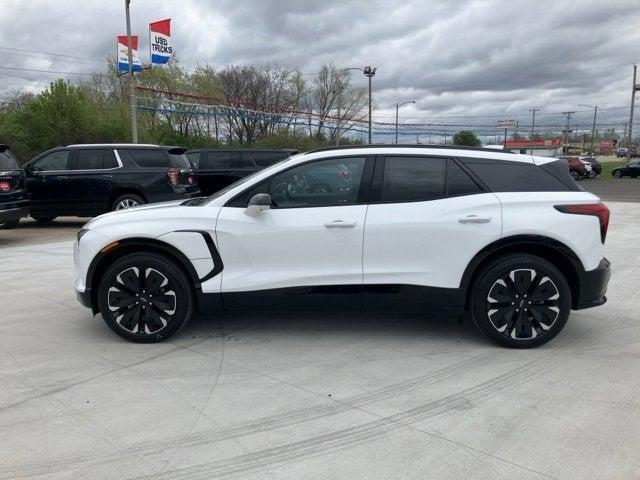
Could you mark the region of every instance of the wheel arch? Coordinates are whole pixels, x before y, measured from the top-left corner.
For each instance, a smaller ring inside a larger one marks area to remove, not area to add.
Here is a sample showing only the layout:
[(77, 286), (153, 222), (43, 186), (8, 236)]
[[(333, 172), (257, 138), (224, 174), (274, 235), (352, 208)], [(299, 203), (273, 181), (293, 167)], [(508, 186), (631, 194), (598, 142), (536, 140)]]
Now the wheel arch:
[(98, 312), (98, 286), (101, 277), (112, 264), (119, 259), (127, 255), (134, 253), (155, 253), (160, 254), (173, 260), (180, 269), (192, 280), (195, 293), (201, 288), (201, 282), (193, 265), (183, 253), (175, 247), (165, 242), (150, 238), (128, 238), (117, 242), (117, 246), (104, 253), (99, 253), (92, 261), (87, 271), (86, 288), (90, 293), (91, 308), (95, 316)]
[(126, 194), (133, 194), (141, 197), (144, 201), (148, 203), (147, 198), (142, 188), (138, 188), (129, 186), (118, 186), (111, 191), (109, 195), (108, 205), (108, 209), (112, 211), (114, 204), (115, 200), (119, 197)]
[(558, 240), (538, 235), (517, 235), (500, 239), (484, 247), (469, 263), (462, 276), (461, 286), (465, 293), (465, 309), (469, 310), (471, 303), (471, 297), (473, 286), (483, 269), (488, 263), (501, 256), (514, 253), (526, 253), (538, 256), (548, 261), (561, 271), (567, 280), (571, 291), (571, 304), (574, 309), (580, 297), (580, 278), (584, 271), (583, 264), (573, 250)]

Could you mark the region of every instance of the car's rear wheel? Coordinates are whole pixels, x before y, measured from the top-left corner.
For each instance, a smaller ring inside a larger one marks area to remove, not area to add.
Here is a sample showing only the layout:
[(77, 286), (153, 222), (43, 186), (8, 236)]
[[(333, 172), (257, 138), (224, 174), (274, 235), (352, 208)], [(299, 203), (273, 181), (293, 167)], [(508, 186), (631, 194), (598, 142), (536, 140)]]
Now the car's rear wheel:
[(140, 196), (132, 193), (128, 193), (120, 196), (112, 203), (111, 211), (126, 209), (145, 204), (145, 200)]
[(0, 223), (0, 229), (12, 229), (18, 226), (20, 220), (18, 219), (14, 220), (13, 220), (2, 223)]
[(55, 216), (48, 217), (32, 216), (32, 217), (37, 223), (45, 225), (46, 224), (48, 224), (54, 221), (57, 217)]
[(194, 306), (193, 292), (187, 275), (171, 260), (153, 253), (129, 254), (110, 266), (103, 276), (99, 286), (98, 297), (99, 310), (108, 326), (116, 333), (127, 340), (140, 343), (151, 343), (161, 341), (175, 334), (191, 317)]
[(537, 256), (525, 254), (512, 254), (497, 259), (488, 264), (480, 276), (475, 282), (472, 293), (471, 304), (474, 319), (479, 329), (491, 339), (505, 346), (515, 348), (530, 348), (544, 344), (556, 336), (566, 324), (571, 308), (571, 292), (565, 277), (553, 264)]
[(622, 172), (619, 170), (614, 170), (612, 174), (615, 178), (621, 178), (622, 176)]

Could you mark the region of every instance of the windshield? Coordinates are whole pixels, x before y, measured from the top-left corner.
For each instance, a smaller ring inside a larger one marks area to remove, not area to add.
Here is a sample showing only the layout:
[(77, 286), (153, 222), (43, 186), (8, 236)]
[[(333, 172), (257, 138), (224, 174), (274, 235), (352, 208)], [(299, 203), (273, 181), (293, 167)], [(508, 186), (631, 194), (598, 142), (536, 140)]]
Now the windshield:
[(275, 169), (283, 163), (288, 161), (295, 157), (287, 157), (276, 163), (275, 163), (268, 167), (257, 171), (239, 180), (209, 196), (206, 203), (214, 200), (225, 194), (231, 190), (253, 180), (257, 176)]
[(6, 149), (0, 152), (0, 170), (18, 169), (19, 168), (16, 160), (9, 151), (10, 150)]

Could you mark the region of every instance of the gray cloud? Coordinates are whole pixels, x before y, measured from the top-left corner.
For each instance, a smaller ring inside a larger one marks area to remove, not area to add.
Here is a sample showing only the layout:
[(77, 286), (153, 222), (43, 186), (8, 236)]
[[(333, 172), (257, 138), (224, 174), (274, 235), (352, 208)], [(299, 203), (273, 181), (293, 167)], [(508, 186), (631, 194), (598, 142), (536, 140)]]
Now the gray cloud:
[[(496, 118), (482, 115), (517, 116), (526, 125), (529, 107), (540, 107), (539, 124), (561, 124), (564, 117), (547, 113), (581, 109), (580, 102), (602, 107), (601, 123), (621, 125), (628, 117), (628, 110), (604, 108), (628, 106), (632, 67), (640, 41), (638, 3), (632, 0), (587, 1), (483, 0), (434, 1), (380, 0), (234, 0), (190, 0), (159, 2), (151, 0), (132, 0), (133, 31), (142, 36), (141, 56), (145, 57), (147, 22), (167, 17), (173, 18), (173, 43), (181, 61), (188, 69), (206, 63), (219, 67), (230, 64), (279, 64), (293, 67), (312, 74), (326, 61), (341, 66), (377, 65), (378, 73), (374, 80), (376, 117), (387, 122), (394, 113), (390, 106), (397, 101), (416, 100), (416, 104), (403, 107), (404, 121), (449, 123), (492, 124)], [(5, 1), (0, 6), (0, 46), (64, 53), (84, 58), (70, 59), (0, 49), (0, 66), (81, 72), (99, 71), (106, 55), (115, 53), (115, 36), (124, 31), (124, 2), (91, 0)], [(0, 97), (15, 89), (38, 90), (57, 75), (0, 70)], [(589, 124), (589, 111), (576, 113), (575, 122)], [(365, 77), (354, 74), (353, 83), (365, 85)], [(443, 120), (454, 115), (465, 118)]]

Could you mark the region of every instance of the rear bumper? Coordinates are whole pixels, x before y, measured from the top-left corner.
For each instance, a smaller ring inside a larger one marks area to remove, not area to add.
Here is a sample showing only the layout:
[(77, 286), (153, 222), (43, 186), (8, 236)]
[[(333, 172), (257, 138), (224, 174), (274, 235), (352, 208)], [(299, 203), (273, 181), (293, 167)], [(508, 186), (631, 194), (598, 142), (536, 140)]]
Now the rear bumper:
[(0, 223), (2, 223), (20, 219), (28, 216), (30, 211), (29, 206), (24, 206), (9, 208), (3, 208), (0, 205)]
[(604, 257), (597, 268), (593, 270), (582, 272), (579, 279), (580, 283), (580, 293), (576, 303), (573, 308), (576, 310), (594, 307), (604, 304), (607, 300), (606, 295), (607, 287), (611, 274), (610, 262)]

